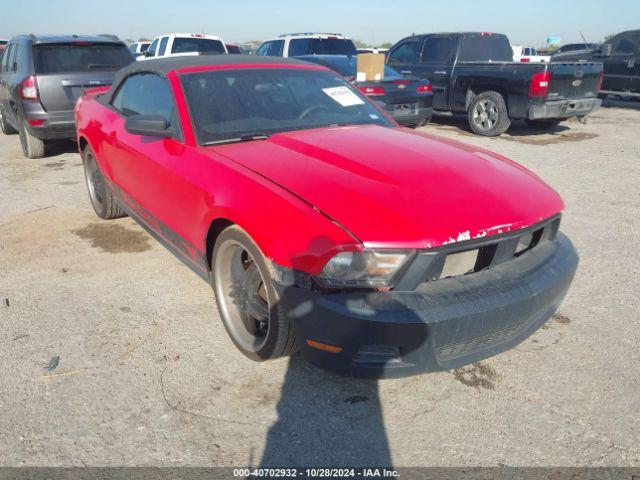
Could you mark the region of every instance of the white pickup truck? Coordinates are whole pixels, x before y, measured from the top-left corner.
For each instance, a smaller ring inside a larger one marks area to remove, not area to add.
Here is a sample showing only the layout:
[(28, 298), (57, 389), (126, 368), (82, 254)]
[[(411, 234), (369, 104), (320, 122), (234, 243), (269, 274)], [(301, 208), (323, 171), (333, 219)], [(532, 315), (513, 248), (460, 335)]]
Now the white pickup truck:
[(224, 42), (219, 36), (215, 36), (202, 34), (167, 34), (154, 39), (144, 55), (138, 58), (138, 60), (145, 60), (151, 58), (194, 55), (223, 54), (227, 54), (228, 52)]
[(546, 63), (550, 61), (551, 57), (549, 56), (538, 55), (536, 49), (532, 47), (527, 47), (515, 45), (512, 46), (513, 54), (513, 58), (515, 62), (533, 63)]

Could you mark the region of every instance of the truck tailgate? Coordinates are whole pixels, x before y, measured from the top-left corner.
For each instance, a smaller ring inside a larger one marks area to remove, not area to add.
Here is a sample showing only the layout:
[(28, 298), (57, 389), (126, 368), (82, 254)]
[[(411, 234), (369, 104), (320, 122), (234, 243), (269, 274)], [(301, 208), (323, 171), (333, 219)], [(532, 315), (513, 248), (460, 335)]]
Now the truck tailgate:
[(580, 62), (578, 63), (549, 63), (549, 70), (551, 74), (548, 97), (551, 100), (593, 98), (597, 97), (599, 88), (601, 75), (603, 70), (603, 64), (598, 62)]

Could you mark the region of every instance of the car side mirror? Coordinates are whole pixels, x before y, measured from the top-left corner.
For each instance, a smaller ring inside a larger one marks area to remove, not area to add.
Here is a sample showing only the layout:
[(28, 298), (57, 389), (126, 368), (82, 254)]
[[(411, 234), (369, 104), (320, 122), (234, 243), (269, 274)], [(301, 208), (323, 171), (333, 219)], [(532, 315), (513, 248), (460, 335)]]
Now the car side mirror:
[(608, 43), (600, 46), (599, 49), (594, 52), (594, 56), (601, 57), (608, 57), (610, 56), (612, 51), (611, 45), (612, 44)]
[(175, 131), (170, 125), (164, 117), (157, 115), (134, 115), (126, 119), (125, 124), (125, 130), (130, 133), (143, 136), (148, 136), (164, 138), (171, 138), (175, 136)]
[(154, 53), (152, 50), (148, 49), (143, 53), (144, 57), (152, 57)]

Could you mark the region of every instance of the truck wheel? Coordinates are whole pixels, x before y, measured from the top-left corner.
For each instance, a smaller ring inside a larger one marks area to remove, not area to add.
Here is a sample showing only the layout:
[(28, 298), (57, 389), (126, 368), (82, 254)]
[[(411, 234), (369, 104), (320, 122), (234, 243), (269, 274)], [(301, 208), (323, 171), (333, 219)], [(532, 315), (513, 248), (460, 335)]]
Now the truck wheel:
[(29, 159), (34, 159), (43, 158), (45, 155), (45, 142), (32, 135), (27, 129), (22, 119), (19, 119), (20, 126), (19, 133), (22, 150), (25, 157)]
[(4, 111), (0, 110), (0, 129), (4, 135), (10, 135), (18, 133), (16, 129), (15, 129), (6, 121)]
[(127, 216), (117, 203), (100, 170), (94, 154), (89, 147), (86, 147), (82, 153), (85, 177), (87, 187), (92, 206), (96, 214), (103, 219), (114, 219)]
[(560, 124), (562, 120), (555, 119), (545, 120), (534, 120), (524, 119), (527, 126), (533, 129), (540, 130), (550, 130), (556, 128)]
[(505, 101), (500, 93), (493, 91), (486, 91), (475, 96), (468, 109), (468, 120), (470, 127), (474, 133), (485, 136), (498, 136), (505, 132), (509, 127), (511, 123)]
[(217, 238), (212, 257), (213, 287), (219, 312), (226, 330), (236, 347), (246, 356), (255, 361), (262, 361), (290, 355), (296, 351), (297, 347), (295, 335), (292, 326), (279, 305), (279, 297), (275, 287), (269, 263), (255, 243), (245, 231), (234, 225), (225, 229)]

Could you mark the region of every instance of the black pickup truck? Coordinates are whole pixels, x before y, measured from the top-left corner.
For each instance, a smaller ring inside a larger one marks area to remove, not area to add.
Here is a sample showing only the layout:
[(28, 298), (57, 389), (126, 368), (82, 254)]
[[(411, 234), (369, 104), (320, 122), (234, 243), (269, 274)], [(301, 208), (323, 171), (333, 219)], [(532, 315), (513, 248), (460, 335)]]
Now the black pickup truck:
[(640, 30), (633, 30), (620, 33), (614, 36), (595, 49), (563, 53), (552, 57), (552, 62), (581, 61), (590, 62), (597, 61), (604, 63), (604, 77), (601, 94), (613, 94), (628, 97), (640, 98)]
[(415, 35), (400, 40), (388, 53), (387, 62), (391, 67), (404, 74), (428, 78), (432, 85), (434, 94), (433, 106), (435, 111), (456, 112), (467, 112), (470, 127), (477, 135), (496, 136), (506, 132), (513, 119), (523, 119), (533, 128), (548, 128), (572, 116), (583, 116), (597, 109), (602, 102), (598, 97), (603, 68), (602, 62), (513, 63), (513, 55), (509, 39), (503, 34), (473, 32), (469, 33), (450, 33)]

